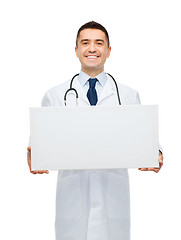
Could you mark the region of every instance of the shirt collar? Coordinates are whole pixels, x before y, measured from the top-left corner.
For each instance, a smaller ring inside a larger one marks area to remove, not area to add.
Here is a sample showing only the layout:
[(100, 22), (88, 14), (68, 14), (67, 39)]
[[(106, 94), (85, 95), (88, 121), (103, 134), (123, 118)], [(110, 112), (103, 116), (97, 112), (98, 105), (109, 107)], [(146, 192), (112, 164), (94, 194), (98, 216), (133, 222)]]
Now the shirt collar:
[[(88, 74), (84, 73), (81, 69), (79, 76), (78, 75), (78, 79), (82, 87), (86, 84), (86, 82), (91, 78)], [(97, 78), (99, 82), (102, 86), (102, 87), (106, 84), (107, 80), (107, 77), (105, 72), (104, 71), (102, 72), (95, 77), (96, 78)]]

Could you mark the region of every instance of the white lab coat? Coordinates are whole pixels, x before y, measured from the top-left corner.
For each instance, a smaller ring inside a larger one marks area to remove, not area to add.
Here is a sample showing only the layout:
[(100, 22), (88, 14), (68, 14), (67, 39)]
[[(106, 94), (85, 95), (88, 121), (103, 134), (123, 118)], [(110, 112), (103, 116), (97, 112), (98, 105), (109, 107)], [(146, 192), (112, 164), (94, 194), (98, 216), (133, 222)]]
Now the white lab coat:
[[(128, 172), (127, 169), (104, 169), (102, 170), (63, 170), (59, 171), (57, 185), (56, 208), (56, 219), (55, 223), (56, 235), (56, 240), (130, 240), (130, 207), (129, 184)], [(42, 101), (42, 106), (60, 106), (64, 105), (64, 95), (70, 84), (70, 80), (65, 83), (51, 89), (46, 93)], [(117, 95), (115, 85), (112, 79), (108, 75), (108, 80), (105, 85), (101, 95), (96, 106), (105, 105), (109, 106), (118, 105)], [(126, 105), (131, 104), (139, 104), (140, 102), (138, 93), (134, 90), (121, 84), (118, 84), (121, 101), (121, 103)], [(89, 102), (79, 82), (78, 82), (76, 77), (72, 86), (77, 89), (79, 95), (78, 106), (88, 106)], [(67, 95), (67, 105), (71, 106), (76, 104), (74, 91), (73, 91)]]

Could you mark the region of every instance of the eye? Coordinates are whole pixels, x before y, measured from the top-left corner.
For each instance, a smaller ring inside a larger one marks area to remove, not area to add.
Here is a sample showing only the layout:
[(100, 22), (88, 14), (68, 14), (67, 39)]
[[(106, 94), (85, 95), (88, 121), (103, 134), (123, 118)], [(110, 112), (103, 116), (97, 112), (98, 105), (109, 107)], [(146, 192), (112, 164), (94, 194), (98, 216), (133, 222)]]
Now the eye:
[(104, 44), (101, 42), (97, 42), (97, 45), (102, 46)]
[(85, 45), (88, 45), (88, 42), (84, 42), (81, 44)]

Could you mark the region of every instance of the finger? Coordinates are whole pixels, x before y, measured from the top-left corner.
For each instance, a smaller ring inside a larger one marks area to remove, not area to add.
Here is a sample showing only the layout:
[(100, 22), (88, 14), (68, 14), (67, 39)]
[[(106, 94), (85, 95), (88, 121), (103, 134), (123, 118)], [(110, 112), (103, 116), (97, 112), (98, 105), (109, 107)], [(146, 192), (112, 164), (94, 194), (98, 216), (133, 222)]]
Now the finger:
[(31, 169), (31, 160), (29, 156), (28, 157), (28, 164)]
[(143, 171), (153, 171), (157, 173), (160, 169), (161, 168), (141, 168), (138, 170)]
[(31, 158), (28, 153), (28, 164), (30, 171), (31, 172), (32, 172), (31, 169)]
[(49, 174), (49, 171), (47, 170), (35, 170), (34, 173), (37, 174), (45, 174), (43, 173)]
[(157, 168), (148, 168), (148, 171), (153, 171)]
[(31, 150), (31, 146), (28, 146), (27, 150), (30, 152)]
[(31, 171), (31, 173), (36, 174), (38, 173), (38, 170), (35, 170)]
[(47, 170), (40, 170), (39, 172), (40, 174), (47, 173)]
[(140, 171), (148, 171), (148, 168), (139, 168)]
[(157, 173), (160, 171), (160, 167), (158, 168), (153, 168), (153, 170), (156, 174)]
[(155, 168), (153, 171), (156, 173), (158, 173), (160, 170), (160, 168)]
[(163, 164), (163, 159), (159, 159), (159, 163), (160, 167), (161, 168)]
[(160, 169), (161, 168), (149, 168), (148, 171), (155, 171), (153, 172), (158, 173)]
[(49, 174), (49, 171), (47, 170), (42, 170), (43, 173)]
[(159, 159), (158, 157), (159, 163), (159, 171), (161, 167), (162, 167), (163, 163), (163, 156), (161, 152), (159, 150)]
[(163, 165), (163, 159), (159, 159), (159, 169), (158, 167), (159, 171)]

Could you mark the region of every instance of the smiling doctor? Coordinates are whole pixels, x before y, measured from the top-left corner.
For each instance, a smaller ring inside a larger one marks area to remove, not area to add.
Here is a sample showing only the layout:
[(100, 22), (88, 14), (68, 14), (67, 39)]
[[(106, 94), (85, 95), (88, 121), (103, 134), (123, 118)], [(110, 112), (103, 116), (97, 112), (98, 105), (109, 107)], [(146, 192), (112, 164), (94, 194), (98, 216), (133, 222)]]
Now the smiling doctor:
[[(58, 174), (56, 205), (56, 219), (55, 223), (56, 235), (56, 240), (130, 240), (130, 204), (129, 185), (128, 170), (119, 168), (121, 169), (81, 170), (61, 170)], [(112, 78), (104, 72), (104, 65), (107, 59), (110, 55), (111, 50), (108, 33), (102, 25), (92, 21), (85, 24), (80, 28), (77, 34), (75, 52), (81, 63), (81, 71), (79, 75), (74, 78), (72, 87), (76, 89), (79, 95), (78, 102), (78, 106), (100, 105), (110, 106), (119, 105), (115, 83)], [(42, 106), (64, 106), (64, 94), (70, 87), (70, 80), (47, 91), (42, 101)], [(121, 100), (121, 104), (140, 104), (139, 96), (137, 91), (118, 83), (118, 88)], [(68, 92), (66, 105), (71, 106), (76, 104), (75, 97), (75, 93), (73, 90)], [(143, 171), (151, 171), (158, 172), (163, 164), (163, 156), (159, 151), (159, 158), (160, 168), (139, 169)], [(36, 171), (31, 171), (31, 147), (28, 147), (29, 154), (28, 159), (30, 170), (33, 174), (41, 173), (48, 173), (48, 170)]]

